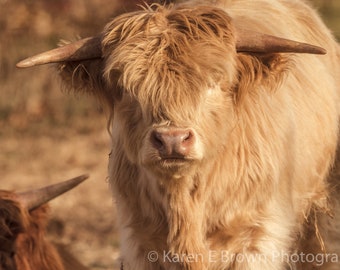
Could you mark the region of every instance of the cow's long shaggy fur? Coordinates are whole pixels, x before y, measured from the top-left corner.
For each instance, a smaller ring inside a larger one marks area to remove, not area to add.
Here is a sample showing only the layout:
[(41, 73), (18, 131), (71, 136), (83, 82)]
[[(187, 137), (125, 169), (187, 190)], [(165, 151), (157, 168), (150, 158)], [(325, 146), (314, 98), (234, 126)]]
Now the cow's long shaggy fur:
[(15, 193), (6, 191), (0, 191), (0, 258), (0, 269), (7, 270), (65, 270), (62, 261), (57, 251), (51, 242), (47, 240), (45, 233), (47, 222), (48, 206), (44, 205), (32, 211), (28, 212), (22, 205), (16, 197)]
[(17, 203), (13, 203), (13, 199), (11, 200), (9, 195), (13, 195), (11, 193), (0, 191), (0, 247), (0, 269), (16, 270), (16, 266), (15, 261), (13, 257), (15, 253), (15, 240), (19, 233), (23, 232), (25, 226), (27, 225), (22, 217), (26, 213), (21, 212), (21, 208)]
[[(281, 270), (295, 266), (290, 256), (300, 248), (304, 251), (309, 243), (298, 244), (306, 231), (322, 232), (326, 224), (316, 219), (313, 223), (314, 211), (327, 213), (332, 208), (330, 195), (339, 196), (329, 191), (327, 178), (334, 159), (338, 137), (340, 70), (340, 52), (338, 44), (313, 10), (302, 1), (270, 0), (222, 0), (218, 1), (202, 1), (166, 7), (156, 6), (120, 16), (108, 24), (103, 33), (102, 47), (104, 58), (94, 61), (63, 63), (60, 68), (63, 79), (75, 88), (91, 92), (105, 100), (113, 112), (112, 123), (112, 151), (109, 168), (110, 182), (117, 201), (124, 269), (190, 269)], [(323, 46), (328, 52), (326, 56), (291, 54), (255, 54), (235, 53), (235, 26)], [(161, 163), (149, 140), (152, 129), (161, 127), (191, 128), (196, 140), (188, 157), (191, 161), (182, 165)], [(330, 241), (325, 243), (326, 251), (339, 252)], [(158, 254), (157, 262), (147, 258), (152, 250)], [(334, 269), (340, 265), (333, 262), (324, 267)]]
[(49, 240), (46, 234), (46, 229), (49, 218), (49, 207), (47, 204), (40, 206), (34, 210), (28, 211), (15, 193), (10, 191), (0, 190), (0, 270), (86, 270), (87, 268), (82, 264), (71, 254), (67, 250), (63, 245), (55, 243)]

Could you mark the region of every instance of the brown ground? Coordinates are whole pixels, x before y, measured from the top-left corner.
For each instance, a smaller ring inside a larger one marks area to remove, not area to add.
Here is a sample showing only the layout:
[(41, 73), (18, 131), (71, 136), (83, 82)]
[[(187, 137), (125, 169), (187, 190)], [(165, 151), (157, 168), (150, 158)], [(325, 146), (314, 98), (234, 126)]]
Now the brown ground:
[[(51, 202), (51, 222), (49, 228), (50, 236), (53, 240), (63, 244), (84, 264), (92, 269), (119, 269), (117, 262), (118, 255), (118, 242), (114, 225), (115, 211), (107, 181), (107, 165), (110, 142), (106, 127), (106, 117), (95, 101), (88, 97), (76, 97), (70, 94), (60, 92), (60, 85), (51, 67), (45, 66), (24, 70), (15, 69), (15, 63), (25, 57), (54, 47), (60, 38), (71, 39), (78, 35), (85, 37), (100, 31), (105, 23), (119, 10), (128, 10), (133, 0), (93, 0), (89, 1), (73, 0), (50, 1), (46, 0), (25, 1), (19, 0), (0, 0), (0, 179), (0, 188), (20, 190), (37, 187), (67, 179), (85, 173), (90, 173), (90, 179), (69, 193)], [(314, 0), (319, 6), (324, 5), (323, 10), (331, 16), (326, 19), (330, 24), (339, 25), (335, 18), (339, 18), (340, 1)]]
[(51, 134), (35, 136), (17, 134), (9, 137), (0, 136), (1, 152), (0, 156), (1, 174), (1, 189), (7, 189), (24, 190), (37, 187), (67, 179), (85, 173), (90, 173), (90, 178), (75, 189), (51, 202), (51, 220), (49, 228), (50, 236), (55, 242), (64, 244), (71, 253), (92, 269), (119, 269), (114, 267), (118, 254), (117, 249), (118, 243), (114, 228), (114, 219), (115, 213), (112, 198), (110, 194), (106, 177), (106, 172), (109, 143), (109, 136), (104, 128), (105, 120), (100, 118), (97, 123), (93, 121), (87, 124), (94, 129), (85, 134), (65, 129), (59, 135)]

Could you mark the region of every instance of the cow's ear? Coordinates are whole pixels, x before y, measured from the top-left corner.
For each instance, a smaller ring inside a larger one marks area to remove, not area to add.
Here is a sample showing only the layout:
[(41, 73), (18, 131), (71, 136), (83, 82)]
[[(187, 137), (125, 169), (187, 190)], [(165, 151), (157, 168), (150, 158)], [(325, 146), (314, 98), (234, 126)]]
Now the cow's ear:
[(118, 86), (112, 81), (109, 86), (104, 77), (104, 69), (105, 63), (104, 59), (100, 58), (101, 59), (95, 59), (79, 61), (71, 61), (58, 63), (58, 72), (61, 78), (64, 87), (67, 91), (84, 94), (88, 94), (92, 95), (111, 106), (114, 104), (115, 100), (119, 98), (119, 94), (120, 92)]
[(101, 71), (101, 67), (103, 64), (101, 59), (97, 60), (83, 61), (70, 61), (58, 63), (58, 72), (63, 82), (65, 87), (70, 91), (89, 93), (96, 91), (102, 88)]
[(247, 95), (252, 93), (254, 94), (262, 85), (269, 91), (275, 91), (280, 84), (285, 74), (285, 71), (288, 70), (291, 62), (291, 57), (287, 54), (271, 53), (265, 54), (259, 53), (261, 54), (251, 53), (253, 54), (237, 53), (237, 81), (234, 86), (235, 101), (238, 103), (242, 102)]

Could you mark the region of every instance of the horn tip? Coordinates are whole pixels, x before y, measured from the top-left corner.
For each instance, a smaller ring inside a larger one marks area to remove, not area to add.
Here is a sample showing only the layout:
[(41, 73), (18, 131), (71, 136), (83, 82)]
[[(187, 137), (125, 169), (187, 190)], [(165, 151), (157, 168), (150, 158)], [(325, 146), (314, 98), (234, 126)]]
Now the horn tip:
[(84, 174), (79, 176), (78, 176), (69, 180), (65, 181), (65, 183), (69, 183), (69, 189), (71, 189), (78, 185), (84, 181), (88, 178), (89, 178), (89, 174)]
[(25, 68), (34, 66), (35, 64), (34, 62), (29, 59), (31, 58), (26, 58), (28, 59), (25, 59), (17, 63), (16, 66), (18, 68)]
[(82, 175), (81, 175), (77, 177), (73, 178), (73, 180), (79, 182), (80, 183), (89, 178), (89, 174), (84, 174)]
[(327, 54), (327, 50), (321, 47), (319, 47), (318, 54), (324, 55)]

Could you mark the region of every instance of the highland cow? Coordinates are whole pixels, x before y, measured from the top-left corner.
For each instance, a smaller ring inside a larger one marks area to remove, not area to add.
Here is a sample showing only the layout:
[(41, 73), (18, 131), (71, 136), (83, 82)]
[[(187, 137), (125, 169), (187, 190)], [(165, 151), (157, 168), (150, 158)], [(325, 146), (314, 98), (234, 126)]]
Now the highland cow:
[(4, 190), (0, 190), (0, 270), (65, 270), (86, 269), (84, 268), (69, 268), (63, 267), (69, 263), (63, 260), (62, 254), (59, 254), (57, 247), (48, 240), (46, 236), (46, 228), (48, 220), (48, 206), (46, 202), (76, 186), (87, 178), (87, 176), (79, 176), (79, 177), (54, 185), (37, 190), (34, 190), (22, 193), (16, 193)]
[[(112, 148), (109, 163), (109, 178), (118, 209), (118, 223), (121, 240), (121, 254), (125, 269), (174, 270), (185, 269), (282, 270), (297, 267), (314, 267), (312, 262), (301, 259), (297, 260), (292, 255), (308, 246), (306, 236), (311, 231), (326, 250), (332, 249), (332, 243), (323, 243), (322, 232), (327, 228), (317, 221), (320, 213), (331, 213), (333, 192), (327, 179), (334, 161), (338, 140), (340, 73), (340, 53), (339, 46), (316, 12), (302, 0), (229, 0), (211, 1), (205, 0), (164, 6), (150, 5), (141, 10), (120, 15), (109, 22), (101, 34), (91, 38), (84, 39), (22, 61), (17, 66), (24, 67), (55, 62), (65, 83), (76, 91), (85, 91), (101, 98), (110, 110)], [(327, 269), (339, 267), (335, 254)]]

